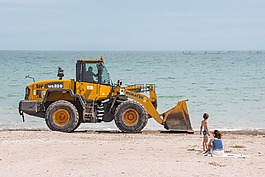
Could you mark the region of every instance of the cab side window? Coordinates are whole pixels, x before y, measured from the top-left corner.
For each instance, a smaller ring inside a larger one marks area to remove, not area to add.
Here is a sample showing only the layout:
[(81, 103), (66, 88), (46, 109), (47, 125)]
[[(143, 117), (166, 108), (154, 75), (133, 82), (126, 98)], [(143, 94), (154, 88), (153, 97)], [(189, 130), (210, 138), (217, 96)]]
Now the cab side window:
[(94, 64), (89, 64), (87, 63), (85, 68), (86, 68), (84, 76), (84, 81), (87, 82), (94, 83), (98, 83), (98, 73), (96, 67), (96, 65)]

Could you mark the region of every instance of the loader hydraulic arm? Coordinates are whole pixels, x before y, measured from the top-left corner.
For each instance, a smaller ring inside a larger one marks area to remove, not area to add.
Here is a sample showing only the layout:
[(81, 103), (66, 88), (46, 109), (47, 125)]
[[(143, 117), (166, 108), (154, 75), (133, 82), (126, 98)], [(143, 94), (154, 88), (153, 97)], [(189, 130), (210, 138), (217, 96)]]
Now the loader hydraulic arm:
[(153, 90), (151, 91), (150, 92), (150, 97), (149, 99), (146, 95), (135, 92), (133, 92), (130, 86), (128, 90), (127, 87), (125, 87), (124, 94), (130, 98), (131, 98), (137, 101), (143, 105), (149, 115), (151, 115), (158, 123), (163, 124), (163, 120), (160, 116), (152, 102), (155, 101), (156, 101), (156, 95), (154, 90), (153, 87), (152, 88)]
[[(143, 94), (139, 93), (139, 92), (143, 90), (138, 87), (134, 86), (126, 87), (125, 86), (124, 93), (126, 96), (135, 100), (142, 104), (143, 106), (146, 110), (148, 114), (152, 117), (159, 123), (165, 126), (164, 127), (164, 128), (172, 130), (194, 132), (191, 126), (191, 124), (190, 120), (186, 103), (189, 100), (184, 100), (179, 102), (176, 106), (161, 114), (158, 113), (156, 109), (157, 103), (157, 96), (155, 92), (154, 85), (148, 85), (148, 89), (150, 96), (150, 98)], [(137, 92), (134, 91), (139, 91)]]
[(125, 90), (130, 91), (137, 93), (144, 92), (149, 92), (150, 96), (150, 99), (156, 110), (157, 106), (157, 97), (154, 86), (153, 84), (148, 84), (146, 85), (133, 85), (125, 87)]

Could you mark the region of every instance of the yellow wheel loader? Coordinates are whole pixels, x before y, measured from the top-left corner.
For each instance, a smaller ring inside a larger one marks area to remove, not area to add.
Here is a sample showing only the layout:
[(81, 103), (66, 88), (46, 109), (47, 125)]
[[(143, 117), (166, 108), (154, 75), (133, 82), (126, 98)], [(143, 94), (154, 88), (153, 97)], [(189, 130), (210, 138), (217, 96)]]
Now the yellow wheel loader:
[[(59, 66), (58, 73), (58, 79), (54, 80), (46, 80), (34, 82), (26, 87), (25, 94), (25, 99), (20, 101), (19, 106), (19, 112), (24, 121), (24, 113), (34, 116), (45, 118), (46, 123), (49, 128), (54, 131), (71, 132), (75, 130), (82, 123), (88, 123), (109, 122), (114, 120), (117, 127), (123, 132), (140, 132), (146, 125), (149, 118), (153, 118), (167, 129), (177, 131), (193, 132), (186, 103), (187, 100), (180, 101), (176, 106), (162, 114), (157, 113), (157, 96), (155, 92), (155, 88), (153, 84), (143, 85), (137, 85), (123, 86), (119, 79), (116, 84), (112, 84), (108, 73), (104, 63), (103, 56), (98, 60), (78, 60), (76, 64), (76, 80), (63, 80), (63, 70)], [(149, 96), (145, 95), (149, 91)]]

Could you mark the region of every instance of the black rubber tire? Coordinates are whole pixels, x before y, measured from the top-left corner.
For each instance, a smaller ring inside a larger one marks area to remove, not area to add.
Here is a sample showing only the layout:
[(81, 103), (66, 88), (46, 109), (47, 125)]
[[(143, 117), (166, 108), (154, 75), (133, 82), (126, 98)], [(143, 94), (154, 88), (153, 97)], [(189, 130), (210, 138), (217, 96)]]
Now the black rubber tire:
[[(114, 118), (116, 126), (123, 132), (133, 133), (140, 132), (146, 126), (148, 119), (148, 115), (145, 109), (140, 103), (133, 100), (129, 100), (120, 104), (116, 109)], [(136, 124), (131, 126), (126, 124), (123, 119), (123, 114), (129, 109), (133, 110), (137, 112), (139, 117)]]
[[(78, 111), (75, 106), (71, 103), (67, 101), (63, 100), (58, 100), (60, 101), (56, 101), (51, 104), (46, 111), (45, 116), (45, 120), (47, 125), (50, 129), (51, 130), (56, 131), (67, 132), (71, 132), (75, 130), (80, 124), (79, 115)], [(66, 125), (61, 126), (54, 121), (54, 114), (58, 109), (67, 111), (70, 116), (70, 118)]]

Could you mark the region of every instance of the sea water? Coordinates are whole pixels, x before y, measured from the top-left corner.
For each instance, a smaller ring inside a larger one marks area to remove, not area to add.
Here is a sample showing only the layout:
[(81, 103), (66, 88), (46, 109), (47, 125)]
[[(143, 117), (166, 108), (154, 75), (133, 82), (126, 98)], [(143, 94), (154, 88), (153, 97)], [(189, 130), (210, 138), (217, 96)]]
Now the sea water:
[[(124, 85), (141, 84), (155, 84), (155, 88), (158, 96), (158, 112), (162, 113), (176, 105), (179, 100), (190, 99), (187, 103), (191, 122), (194, 129), (198, 131), (203, 113), (206, 112), (210, 115), (209, 120), (210, 129), (265, 129), (265, 51), (0, 51), (1, 70), (0, 75), (0, 129), (48, 129), (44, 119), (25, 115), (26, 122), (22, 122), (21, 116), (18, 113), (18, 104), (24, 97), (26, 85), (31, 84), (33, 80), (24, 76), (30, 75), (37, 81), (45, 79), (57, 79), (57, 70), (60, 65), (64, 70), (65, 79), (75, 79), (75, 64), (77, 59), (99, 58), (102, 54), (105, 58), (105, 64), (111, 76), (113, 83), (120, 79)], [(82, 124), (80, 129), (92, 130), (111, 129), (117, 129), (114, 122), (108, 123)], [(163, 126), (150, 119), (145, 130), (163, 130)]]

